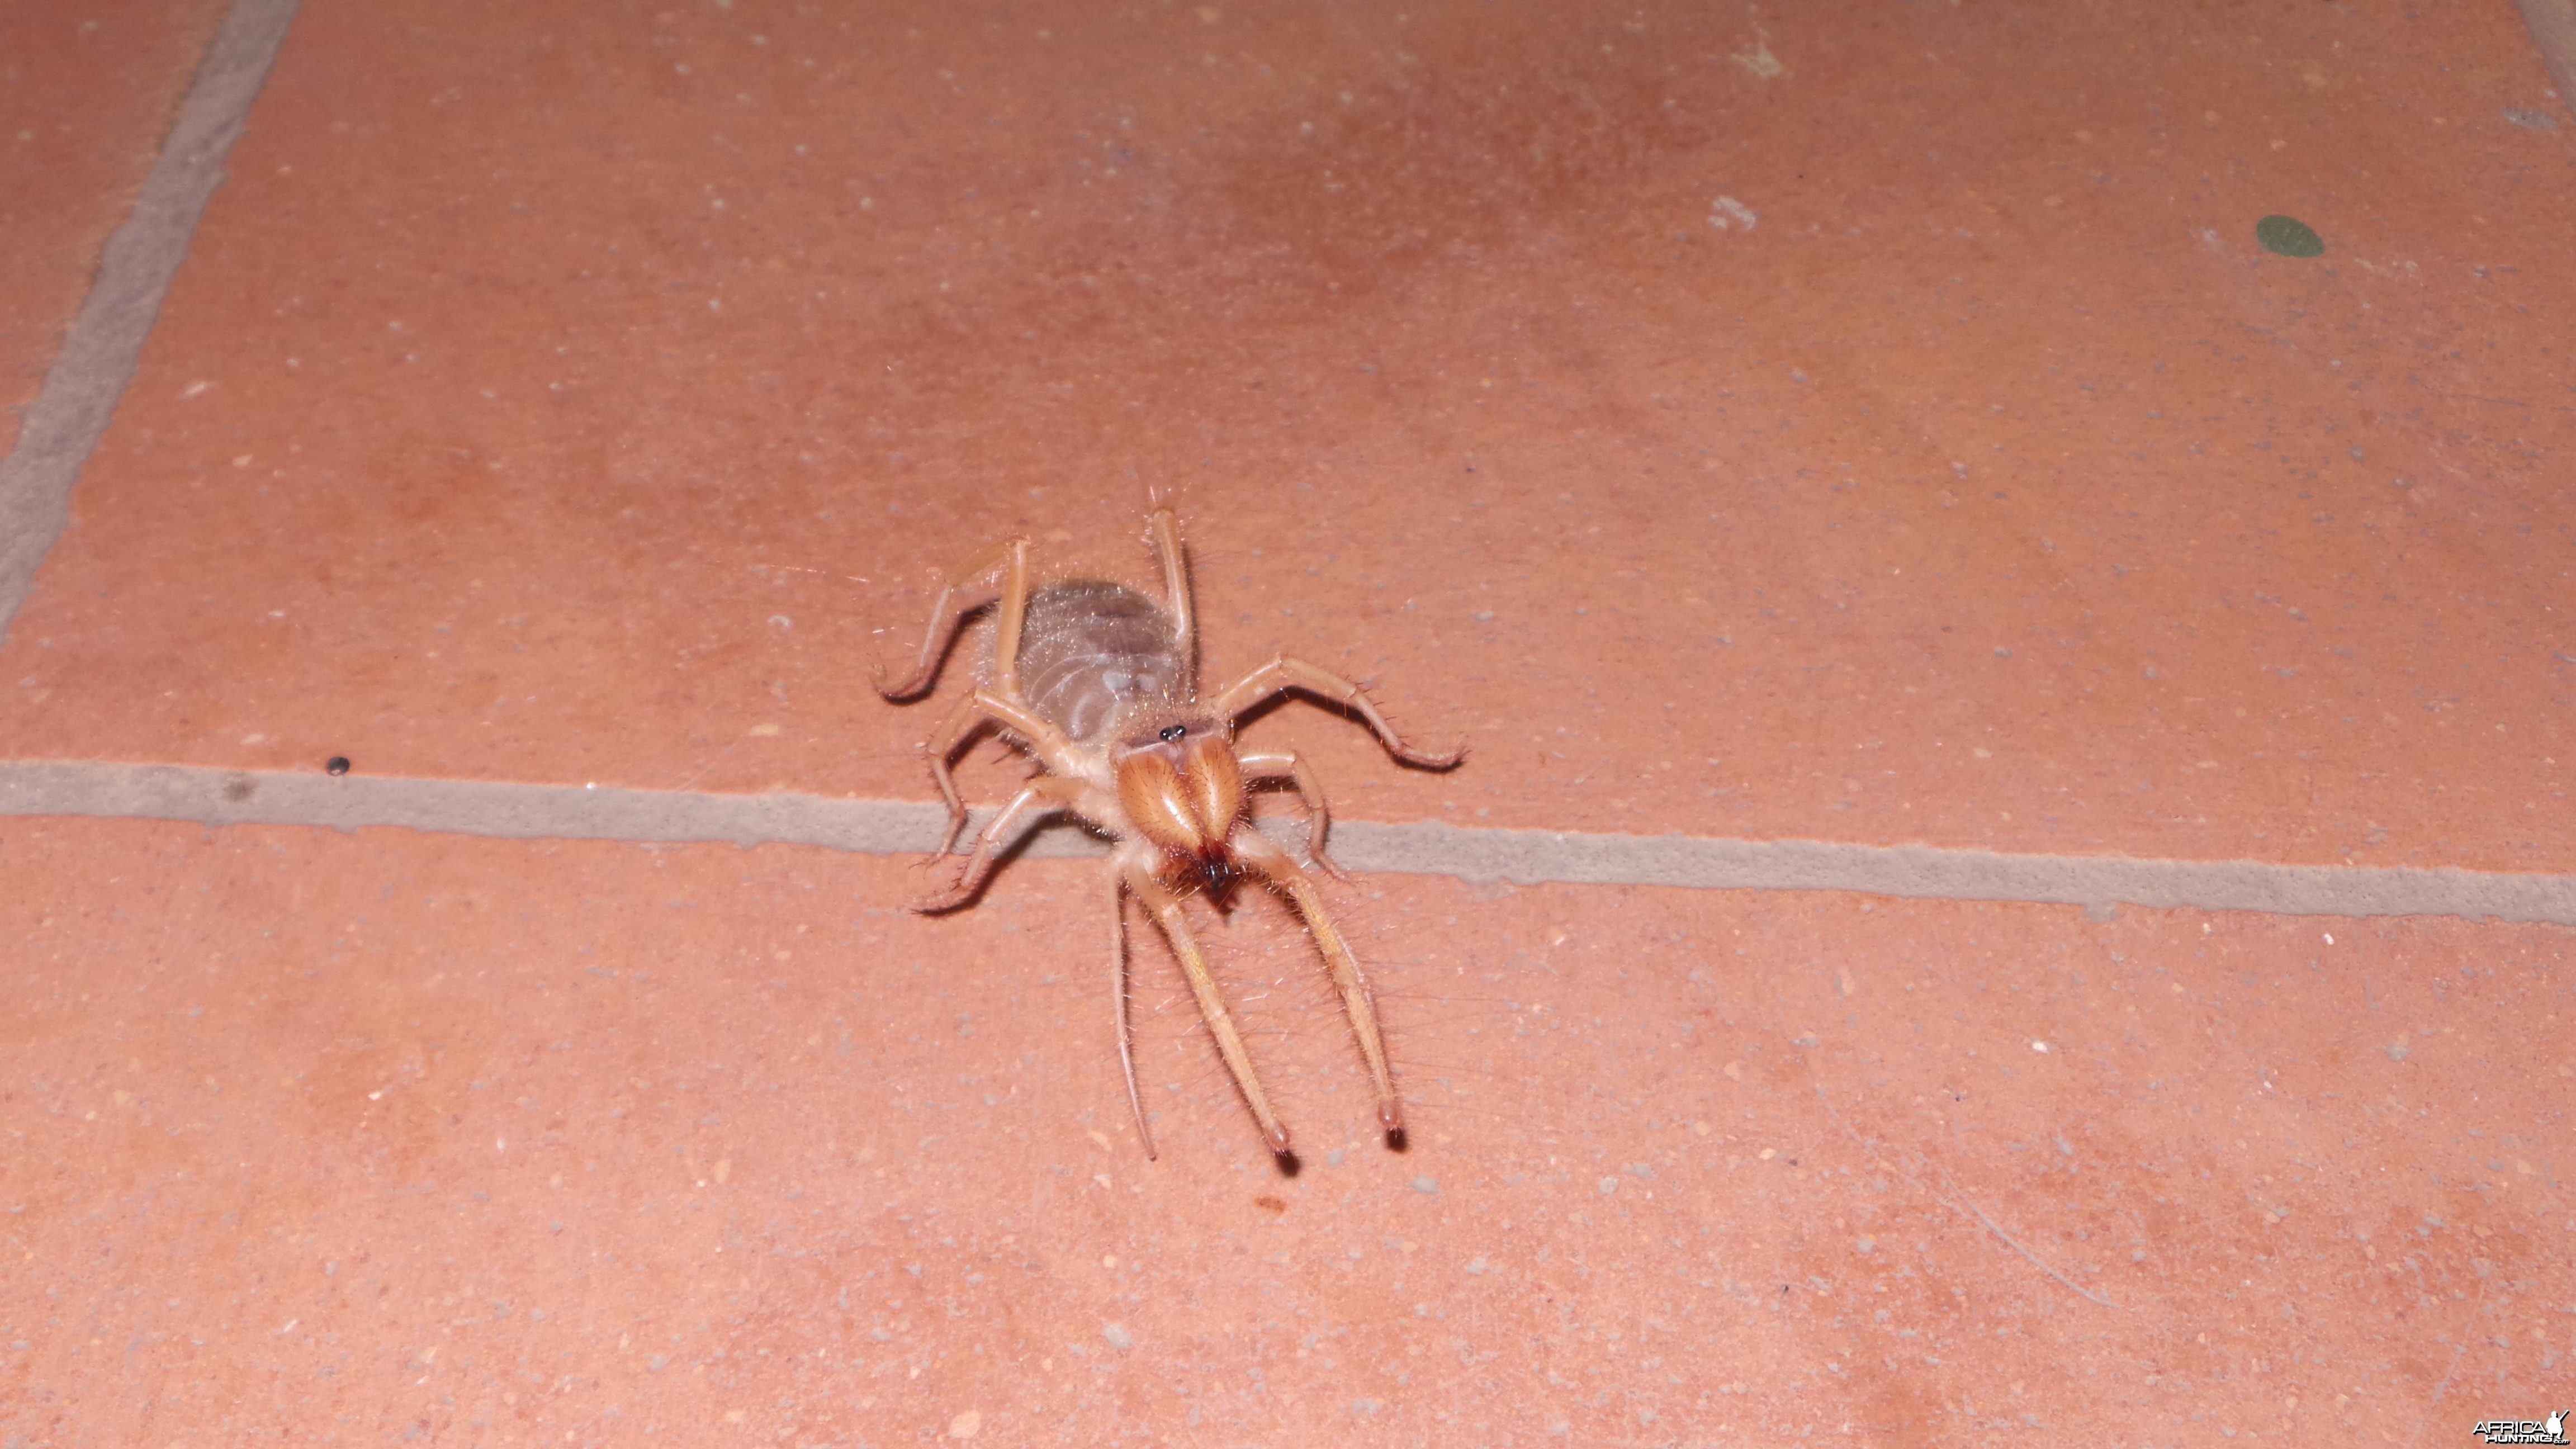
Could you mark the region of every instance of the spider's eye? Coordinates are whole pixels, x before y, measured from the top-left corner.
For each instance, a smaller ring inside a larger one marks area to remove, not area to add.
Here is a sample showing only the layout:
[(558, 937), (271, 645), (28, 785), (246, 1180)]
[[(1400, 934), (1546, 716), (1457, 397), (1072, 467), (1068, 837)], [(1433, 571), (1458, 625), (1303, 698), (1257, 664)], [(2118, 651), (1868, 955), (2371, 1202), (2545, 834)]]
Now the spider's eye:
[(1182, 739), (1187, 733), (1187, 726), (1179, 724), (1175, 724), (1163, 728), (1159, 733), (1159, 738), (1166, 743)]

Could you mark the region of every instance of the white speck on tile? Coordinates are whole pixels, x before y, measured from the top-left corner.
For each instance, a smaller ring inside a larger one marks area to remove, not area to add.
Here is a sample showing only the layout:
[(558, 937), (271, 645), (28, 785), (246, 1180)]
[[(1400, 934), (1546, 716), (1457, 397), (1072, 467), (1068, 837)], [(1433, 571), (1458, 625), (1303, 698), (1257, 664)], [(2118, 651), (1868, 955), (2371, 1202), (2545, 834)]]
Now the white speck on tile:
[(1785, 74), (1785, 68), (1767, 47), (1767, 35), (1757, 34), (1757, 43), (1753, 51), (1733, 53), (1730, 58), (1758, 78), (1769, 79)]

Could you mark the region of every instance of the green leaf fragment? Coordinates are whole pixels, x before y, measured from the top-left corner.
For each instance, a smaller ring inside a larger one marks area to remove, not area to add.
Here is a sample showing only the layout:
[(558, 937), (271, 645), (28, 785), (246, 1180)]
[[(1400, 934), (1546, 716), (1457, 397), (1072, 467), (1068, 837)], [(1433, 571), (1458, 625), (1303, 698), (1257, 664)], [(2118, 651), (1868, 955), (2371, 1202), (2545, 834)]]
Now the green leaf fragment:
[(2290, 216), (2276, 214), (2264, 217), (2255, 226), (2256, 241), (2266, 250), (2279, 255), (2297, 258), (2312, 258), (2324, 255), (2325, 245), (2319, 234), (2303, 222)]

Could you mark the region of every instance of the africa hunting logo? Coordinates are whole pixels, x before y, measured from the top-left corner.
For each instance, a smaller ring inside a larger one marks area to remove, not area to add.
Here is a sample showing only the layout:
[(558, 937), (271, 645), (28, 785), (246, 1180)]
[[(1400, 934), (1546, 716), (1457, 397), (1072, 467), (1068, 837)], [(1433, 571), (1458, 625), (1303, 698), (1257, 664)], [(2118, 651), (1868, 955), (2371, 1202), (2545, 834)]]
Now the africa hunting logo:
[(2472, 1435), (2492, 1445), (2567, 1445), (2566, 1424), (2567, 1411), (2553, 1411), (2544, 1422), (2498, 1420), (2482, 1421), (2473, 1428)]

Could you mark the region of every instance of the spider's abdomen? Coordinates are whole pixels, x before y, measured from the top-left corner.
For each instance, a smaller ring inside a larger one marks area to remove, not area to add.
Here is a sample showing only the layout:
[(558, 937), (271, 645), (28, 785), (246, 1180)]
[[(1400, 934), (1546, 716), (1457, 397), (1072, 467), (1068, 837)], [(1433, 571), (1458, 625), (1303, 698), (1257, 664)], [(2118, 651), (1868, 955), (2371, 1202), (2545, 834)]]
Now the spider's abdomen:
[(1173, 621), (1152, 598), (1117, 584), (1095, 580), (1072, 580), (1039, 588), (1028, 597), (1018, 664), (1024, 698), (1037, 713), (1079, 743), (1102, 738), (1121, 718), (1137, 708), (1162, 709), (1180, 702), (1186, 670), (1178, 652)]

